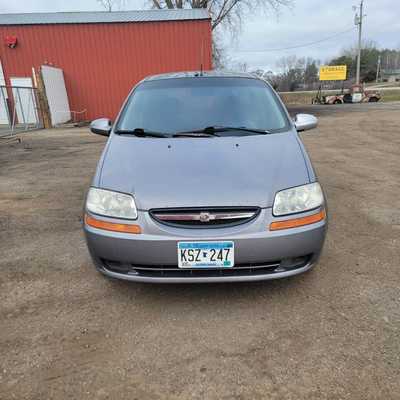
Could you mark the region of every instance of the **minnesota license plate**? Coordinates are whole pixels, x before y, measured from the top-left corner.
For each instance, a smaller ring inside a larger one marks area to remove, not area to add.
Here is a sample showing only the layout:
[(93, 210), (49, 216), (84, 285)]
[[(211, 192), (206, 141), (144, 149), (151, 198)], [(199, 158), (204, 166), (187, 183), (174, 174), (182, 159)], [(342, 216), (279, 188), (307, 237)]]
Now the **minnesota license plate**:
[(224, 241), (220, 242), (178, 242), (178, 264), (179, 268), (230, 268), (234, 266), (234, 242), (230, 241)]

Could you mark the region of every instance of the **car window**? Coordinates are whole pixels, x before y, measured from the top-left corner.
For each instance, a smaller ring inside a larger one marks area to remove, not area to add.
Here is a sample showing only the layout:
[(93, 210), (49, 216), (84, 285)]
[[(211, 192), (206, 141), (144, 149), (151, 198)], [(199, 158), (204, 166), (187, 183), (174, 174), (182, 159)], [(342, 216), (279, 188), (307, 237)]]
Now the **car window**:
[[(260, 80), (248, 78), (209, 78), (194, 77), (190, 78), (163, 79), (144, 82), (137, 87), (130, 97), (122, 113), (117, 130), (132, 130), (136, 128), (169, 133), (201, 129), (211, 126), (221, 126), (242, 127), (275, 131), (287, 130), (289, 124), (286, 114), (270, 87)], [(232, 135), (236, 132), (230, 132), (225, 135)]]

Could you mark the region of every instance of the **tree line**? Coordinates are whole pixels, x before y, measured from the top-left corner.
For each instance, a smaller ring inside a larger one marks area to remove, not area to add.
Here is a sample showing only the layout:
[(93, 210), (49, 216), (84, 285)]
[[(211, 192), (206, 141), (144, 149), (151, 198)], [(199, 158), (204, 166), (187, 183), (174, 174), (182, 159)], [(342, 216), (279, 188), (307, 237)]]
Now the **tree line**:
[[(377, 45), (373, 42), (369, 41), (364, 43), (361, 52), (361, 80), (364, 82), (371, 82), (376, 80), (377, 76), (379, 58), (381, 61), (381, 70), (389, 70), (400, 69), (400, 49), (379, 49)], [(353, 47), (352, 47), (342, 51), (342, 52), (339, 56), (332, 59), (329, 64), (332, 65), (347, 65), (348, 73), (348, 79), (353, 80), (356, 74), (356, 57), (354, 56), (357, 50)]]

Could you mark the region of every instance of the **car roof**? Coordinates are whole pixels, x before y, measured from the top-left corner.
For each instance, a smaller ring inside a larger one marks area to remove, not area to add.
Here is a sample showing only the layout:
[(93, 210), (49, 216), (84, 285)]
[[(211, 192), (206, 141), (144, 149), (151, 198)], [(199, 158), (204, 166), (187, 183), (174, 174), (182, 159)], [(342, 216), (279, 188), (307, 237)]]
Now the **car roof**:
[(226, 71), (214, 70), (209, 71), (189, 71), (181, 72), (169, 73), (154, 75), (146, 77), (143, 81), (151, 81), (168, 79), (187, 78), (195, 78), (199, 77), (204, 78), (216, 78), (214, 77), (223, 78), (236, 78), (259, 79), (258, 77), (252, 74), (243, 72)]

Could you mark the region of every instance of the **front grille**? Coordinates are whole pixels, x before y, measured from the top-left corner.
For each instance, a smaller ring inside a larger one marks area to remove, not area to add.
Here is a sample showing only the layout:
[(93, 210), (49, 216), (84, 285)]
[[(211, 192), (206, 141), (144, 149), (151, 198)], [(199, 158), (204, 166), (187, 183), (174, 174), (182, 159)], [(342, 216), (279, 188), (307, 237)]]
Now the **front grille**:
[(164, 278), (183, 277), (218, 277), (241, 276), (264, 275), (278, 273), (292, 270), (304, 267), (311, 260), (311, 255), (295, 258), (289, 263), (285, 260), (270, 262), (266, 262), (242, 264), (237, 264), (231, 268), (213, 268), (191, 269), (184, 269), (180, 268), (176, 265), (145, 265), (127, 264), (106, 260), (102, 260), (104, 266), (107, 270), (121, 274), (134, 275), (144, 277)]
[(242, 224), (250, 221), (257, 217), (261, 209), (257, 207), (242, 207), (224, 208), (196, 208), (162, 209), (156, 209), (150, 210), (151, 217), (158, 222), (163, 224), (177, 227), (196, 228), (216, 228), (227, 227)]

